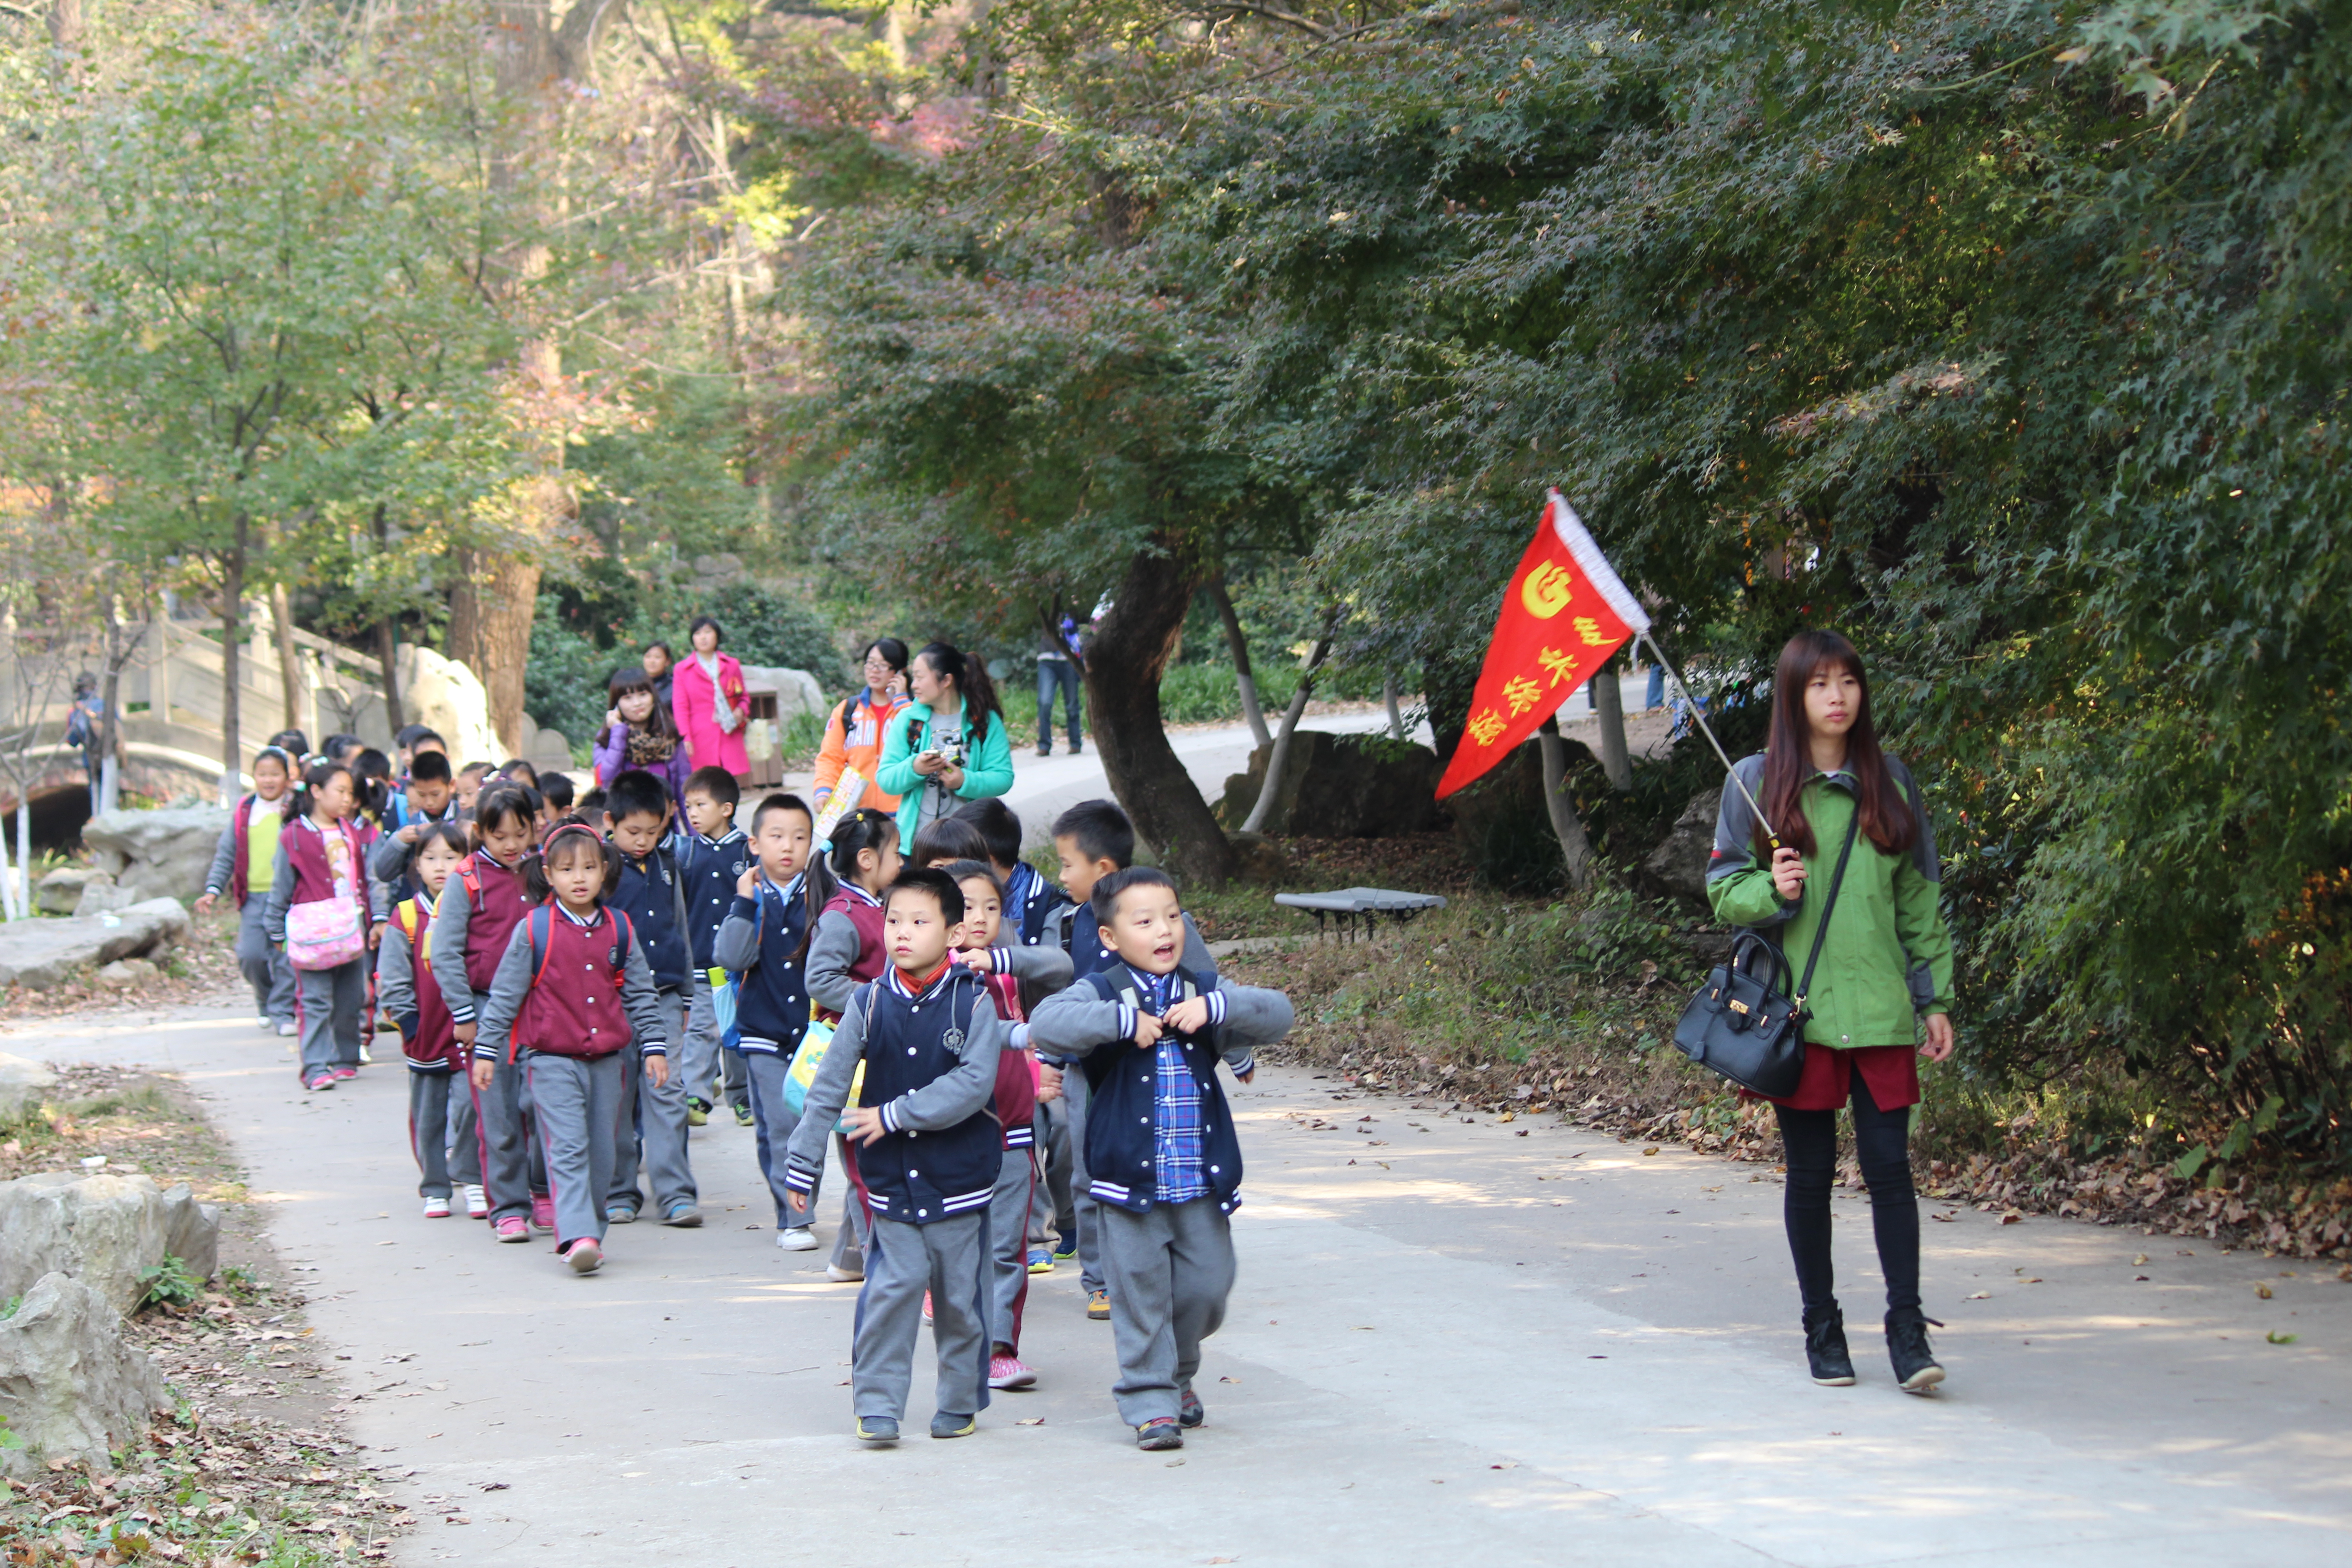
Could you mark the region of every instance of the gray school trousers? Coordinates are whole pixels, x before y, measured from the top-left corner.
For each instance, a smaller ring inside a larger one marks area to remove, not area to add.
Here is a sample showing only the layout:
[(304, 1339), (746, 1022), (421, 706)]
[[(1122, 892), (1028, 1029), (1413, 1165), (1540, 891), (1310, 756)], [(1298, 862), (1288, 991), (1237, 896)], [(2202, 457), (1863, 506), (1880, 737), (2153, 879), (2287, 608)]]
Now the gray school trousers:
[(1105, 1203), (1095, 1206), (1118, 1365), (1113, 1395), (1122, 1418), (1136, 1427), (1154, 1419), (1178, 1416), (1181, 1391), (1190, 1386), (1201, 1363), (1201, 1343), (1220, 1327), (1236, 1271), (1229, 1220), (1211, 1196), (1176, 1204), (1156, 1203), (1141, 1214)]
[(1091, 1087), (1086, 1076), (1083, 1063), (1073, 1061), (1065, 1071), (1061, 1101), (1065, 1106), (1070, 1152), (1072, 1209), (1076, 1224), (1082, 1289), (1089, 1293), (1107, 1287), (1107, 1279), (1101, 1255), (1099, 1215), (1103, 1209), (1087, 1193), (1090, 1183), (1085, 1153), (1086, 1120)]
[(989, 1335), (992, 1344), (1003, 1344), (1017, 1353), (1029, 1280), (1027, 1267), (1027, 1224), (1033, 1193), (1037, 1186), (1035, 1151), (1024, 1148), (1004, 1150), (1002, 1168), (989, 1205), (991, 1269), (989, 1309)]
[[(412, 1151), (420, 1171), (419, 1196), (448, 1198), (453, 1194), (453, 1173), (449, 1141), (450, 1072), (421, 1070), (409, 1068), (409, 1130)], [(467, 1152), (460, 1147), (454, 1151), (462, 1161)]]
[(1029, 1241), (1032, 1247), (1046, 1245), (1050, 1233), (1055, 1239), (1076, 1242), (1077, 1231), (1071, 1165), (1073, 1155), (1066, 1109), (1059, 1099), (1039, 1103), (1034, 1124), (1036, 1145), (1044, 1173), (1035, 1185), (1029, 1225)]
[(684, 992), (664, 989), (656, 1000), (666, 1019), (670, 1075), (667, 1084), (656, 1089), (644, 1075), (644, 1054), (635, 1044), (625, 1049), (614, 1181), (606, 1201), (635, 1210), (643, 1205), (638, 1182), (641, 1162), (656, 1213), (665, 1215), (680, 1205), (695, 1205), (699, 1196), (688, 1155), (687, 1084), (679, 1070), (681, 1026), (687, 1003)]
[(800, 1119), (785, 1100), (784, 1087), (792, 1061), (789, 1054), (779, 1051), (750, 1051), (740, 1053), (747, 1069), (750, 1101), (753, 1114), (756, 1160), (771, 1194), (778, 1230), (814, 1226), (823, 1173), (807, 1194), (807, 1208), (801, 1216), (793, 1215), (785, 1182), (786, 1169), (785, 1152)]
[(524, 1054), (521, 1062), (531, 1099), (533, 1125), (544, 1153), (549, 1190), (554, 1204), (558, 1247), (583, 1238), (603, 1239), (606, 1230), (605, 1196), (611, 1192), (625, 1051), (583, 1058), (533, 1051)]
[[(849, 1175), (854, 1158), (845, 1138), (836, 1132), (834, 1142), (844, 1171), (843, 1214), (830, 1261), (834, 1268), (855, 1273), (864, 1268), (864, 1252), (868, 1240), (869, 1217), (856, 1182)], [(814, 1224), (814, 1206), (813, 1203), (809, 1214)]]
[(986, 1260), (988, 1219), (984, 1211), (922, 1226), (874, 1217), (865, 1256), (866, 1273), (856, 1307), (853, 1345), (853, 1405), (856, 1415), (903, 1420), (926, 1289), (932, 1295), (938, 1412), (973, 1415), (989, 1404)]
[(281, 948), (269, 943), (266, 929), (267, 892), (254, 892), (239, 912), (239, 926), (235, 946), (236, 958), (255, 995), (257, 1013), (278, 1024), (295, 1022), (295, 974)]
[(508, 1217), (530, 1218), (532, 1165), (522, 1063), (497, 1060), (491, 1088), (473, 1093), (482, 1184), (492, 1209), (488, 1217), (492, 1224)]
[(673, 1068), (683, 1068), (685, 1091), (690, 1098), (710, 1100), (714, 1079), (723, 1076), (723, 1089), (719, 1098), (730, 1104), (749, 1103), (746, 1068), (740, 1054), (722, 1049), (708, 969), (693, 970), (692, 994), (682, 1048), (673, 1051)]
[(364, 957), (352, 959), (331, 970), (294, 970), (296, 984), (295, 1016), (299, 1032), (299, 1074), (304, 1082), (336, 1067), (355, 1068), (360, 1065), (361, 1030), (367, 1002), (367, 963)]

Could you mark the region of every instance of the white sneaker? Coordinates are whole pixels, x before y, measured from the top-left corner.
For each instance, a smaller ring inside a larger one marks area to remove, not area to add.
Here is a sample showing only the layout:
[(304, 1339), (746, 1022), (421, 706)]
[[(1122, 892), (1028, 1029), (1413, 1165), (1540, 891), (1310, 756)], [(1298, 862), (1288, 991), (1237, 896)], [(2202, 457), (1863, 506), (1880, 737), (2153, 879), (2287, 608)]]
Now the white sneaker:
[(274, 1020), (266, 1014), (258, 1016), (257, 1020), (258, 1026), (265, 1032), (274, 1031), (277, 1026)]
[(277, 1035), (280, 1037), (293, 1037), (299, 1034), (298, 1026), (293, 1022), (279, 1022), (275, 1026)]
[(816, 1249), (818, 1243), (810, 1226), (797, 1226), (782, 1229), (778, 1234), (777, 1244), (780, 1249), (788, 1252), (798, 1252)]
[(837, 1265), (829, 1265), (825, 1270), (828, 1280), (835, 1282), (861, 1282), (864, 1277), (862, 1270), (846, 1268)]
[(479, 1184), (460, 1184), (460, 1191), (469, 1217), (475, 1219), (486, 1219), (489, 1214), (490, 1210), (484, 1187)]
[(433, 1218), (450, 1217), (452, 1211), (450, 1199), (446, 1196), (433, 1195), (423, 1198), (423, 1217)]

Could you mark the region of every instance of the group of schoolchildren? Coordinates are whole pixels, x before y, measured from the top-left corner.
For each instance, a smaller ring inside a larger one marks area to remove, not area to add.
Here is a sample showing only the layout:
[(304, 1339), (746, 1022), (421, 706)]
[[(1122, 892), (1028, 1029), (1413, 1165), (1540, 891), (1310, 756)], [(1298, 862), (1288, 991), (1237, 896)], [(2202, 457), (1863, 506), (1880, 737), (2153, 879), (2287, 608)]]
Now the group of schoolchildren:
[(1255, 1047), (1287, 1032), (1292, 1010), (1282, 994), (1223, 981), (1167, 876), (1132, 864), (1136, 837), (1123, 812), (1108, 800), (1073, 806), (1053, 825), (1060, 887), (1021, 860), (1022, 824), (999, 800), (972, 801), (900, 844), (898, 816), (872, 807), (845, 813), (818, 844), (815, 810), (794, 794), (767, 794), (738, 826), (740, 784), (723, 766), (692, 770), (677, 799), (667, 772), (626, 767), (575, 804), (568, 780), (519, 764), (456, 770), (431, 732), (403, 734), (406, 775), (392, 794), (364, 757), (302, 756), (299, 735), (264, 750), (216, 854), (205, 900), (230, 894), (242, 910), (238, 953), (267, 1026), (298, 1036), (305, 1088), (324, 1091), (359, 1070), (372, 1008), (397, 1023), (410, 1078), (410, 1133), (426, 1217), (448, 1217), (458, 1201), (502, 1243), (549, 1232), (570, 1270), (596, 1271), (610, 1226), (634, 1221), (648, 1201), (664, 1225), (702, 1224), (687, 1140), (727, 1078), (737, 1076), (783, 1250), (811, 1250), (829, 1147), (847, 1179), (828, 1279), (859, 1282), (851, 1388), (859, 1440), (896, 1443), (921, 1324), (931, 1324), (939, 1363), (934, 1438), (969, 1436), (992, 1392), (1035, 1384), (1019, 1352), (1029, 1277), (1076, 1258), (1090, 1318), (1112, 1322), (1118, 1365), (1114, 1401), (1143, 1449), (1176, 1448), (1206, 1417), (1192, 1382), (1234, 1279), (1230, 1228), (1243, 1163), (1215, 1064), (1249, 1081)]

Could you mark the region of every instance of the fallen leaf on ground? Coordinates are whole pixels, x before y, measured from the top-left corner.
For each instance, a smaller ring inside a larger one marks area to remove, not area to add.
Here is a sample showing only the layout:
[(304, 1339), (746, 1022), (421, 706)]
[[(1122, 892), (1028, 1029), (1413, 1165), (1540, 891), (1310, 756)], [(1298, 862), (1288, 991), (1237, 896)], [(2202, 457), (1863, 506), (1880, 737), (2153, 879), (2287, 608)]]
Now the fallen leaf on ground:
[(1045, 1424), (1045, 1417), (1028, 1417), (1016, 1420), (1016, 1426), (1041, 1426)]
[(2270, 1285), (2266, 1283), (2258, 1283), (2255, 1289), (2255, 1292), (2260, 1299), (2269, 1300), (2273, 1298), (2274, 1292)]
[(2003, 1226), (2022, 1223), (2022, 1215), (2015, 1211), (2002, 1215), (2000, 1222)]
[(2135, 1267), (2145, 1266), (2148, 1264), (2149, 1260), (2148, 1255), (2143, 1253), (2137, 1256), (2133, 1261)]
[(1969, 1295), (1965, 1299), (1974, 1300), (1990, 1299), (1990, 1291), (1979, 1291)]

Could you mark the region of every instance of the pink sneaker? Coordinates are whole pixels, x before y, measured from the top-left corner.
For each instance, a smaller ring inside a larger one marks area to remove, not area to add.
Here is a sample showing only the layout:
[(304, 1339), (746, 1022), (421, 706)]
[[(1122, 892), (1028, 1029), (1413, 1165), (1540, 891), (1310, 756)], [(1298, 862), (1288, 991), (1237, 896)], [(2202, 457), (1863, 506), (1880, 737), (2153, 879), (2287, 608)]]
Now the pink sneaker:
[(922, 1321), (929, 1325), (934, 1320), (931, 1294), (927, 1290), (924, 1297), (922, 1308)]
[(1018, 1390), (1031, 1388), (1036, 1381), (1035, 1373), (1012, 1353), (995, 1353), (991, 1356), (988, 1382), (989, 1388), (996, 1390)]
[(555, 1215), (551, 1196), (535, 1194), (531, 1198), (530, 1224), (541, 1231), (551, 1233), (555, 1228)]
[(332, 1073), (323, 1071), (313, 1075), (305, 1080), (306, 1089), (312, 1091), (332, 1090), (337, 1080)]
[(528, 1243), (530, 1239), (529, 1227), (522, 1218), (516, 1216), (509, 1216), (496, 1221), (494, 1231), (497, 1240), (502, 1243)]
[(331, 1069), (332, 1077), (337, 1080), (354, 1079), (358, 1075), (357, 1067), (339, 1066)]
[(592, 1238), (582, 1238), (570, 1246), (564, 1252), (565, 1261), (575, 1273), (584, 1274), (595, 1271), (601, 1265), (603, 1259), (599, 1244)]

